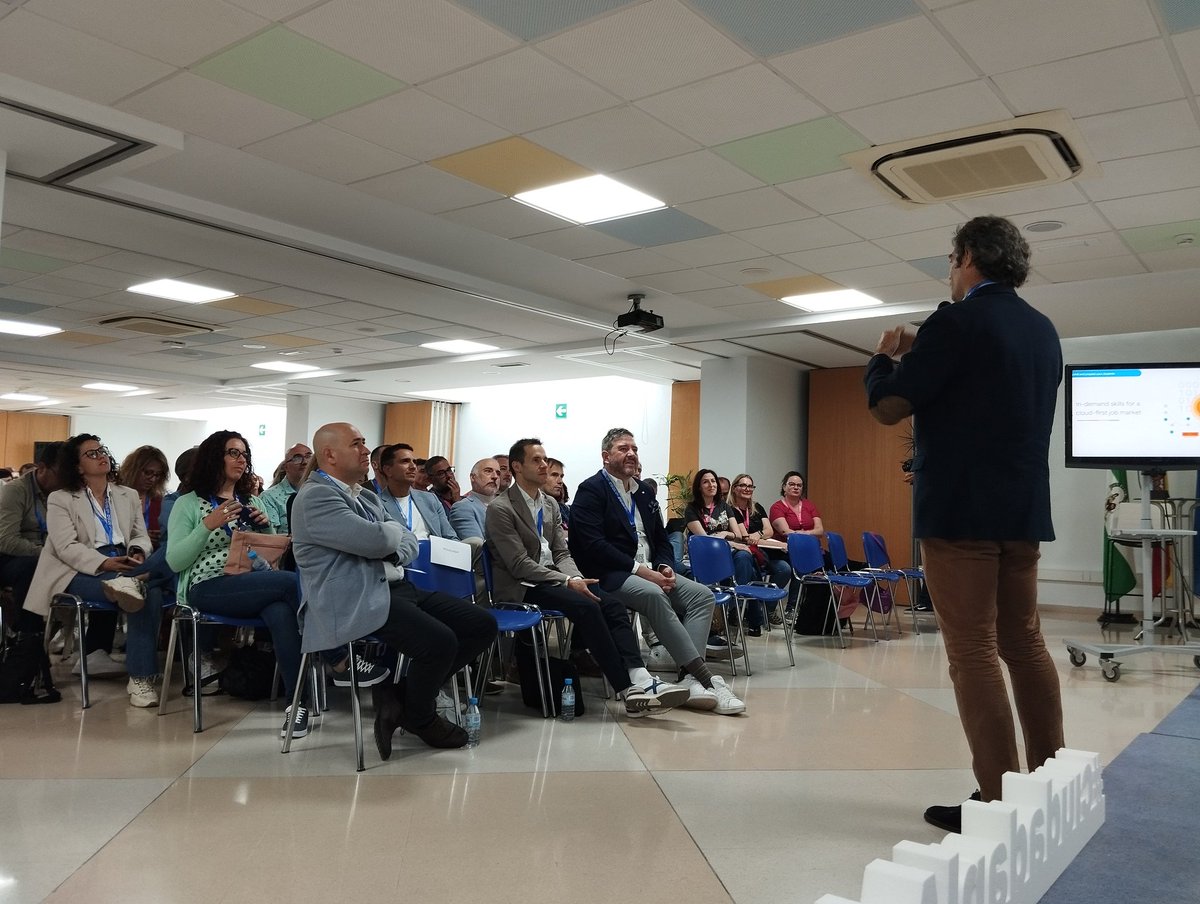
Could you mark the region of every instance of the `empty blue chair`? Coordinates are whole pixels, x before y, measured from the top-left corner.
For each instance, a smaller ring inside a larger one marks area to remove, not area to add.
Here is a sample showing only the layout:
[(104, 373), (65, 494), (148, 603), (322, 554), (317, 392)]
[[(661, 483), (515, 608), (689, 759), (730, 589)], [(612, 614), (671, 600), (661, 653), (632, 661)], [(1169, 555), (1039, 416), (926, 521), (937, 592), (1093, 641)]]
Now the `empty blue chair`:
[[(874, 583), (870, 577), (854, 573), (830, 573), (826, 571), (819, 540), (810, 534), (788, 534), (788, 553), (793, 571), (793, 579), (800, 581), (800, 597), (797, 603), (797, 610), (802, 604), (807, 587), (814, 585), (829, 585), (828, 613), (833, 617), (841, 648), (846, 649), (846, 643), (841, 624), (844, 619), (848, 619), (859, 606), (859, 591), (868, 590)], [(869, 609), (868, 617), (876, 643), (878, 638)]]
[(895, 567), (891, 563), (884, 539), (881, 534), (867, 531), (863, 535), (864, 550), (869, 567), (898, 573), (904, 577), (914, 634), (919, 634), (917, 602), (919, 598), (917, 590), (925, 585), (925, 575), (922, 567)]
[[(872, 610), (885, 616), (885, 631), (890, 628), (891, 615), (895, 607), (896, 590), (901, 582), (905, 582), (905, 576), (898, 570), (891, 567), (885, 554), (879, 549), (878, 535), (864, 530), (862, 537), (864, 549), (868, 564), (861, 572), (871, 577), (875, 583), (868, 599), (868, 605)], [(884, 584), (889, 585), (889, 592), (886, 599), (880, 591)], [(897, 631), (901, 633), (899, 618), (897, 614)]]

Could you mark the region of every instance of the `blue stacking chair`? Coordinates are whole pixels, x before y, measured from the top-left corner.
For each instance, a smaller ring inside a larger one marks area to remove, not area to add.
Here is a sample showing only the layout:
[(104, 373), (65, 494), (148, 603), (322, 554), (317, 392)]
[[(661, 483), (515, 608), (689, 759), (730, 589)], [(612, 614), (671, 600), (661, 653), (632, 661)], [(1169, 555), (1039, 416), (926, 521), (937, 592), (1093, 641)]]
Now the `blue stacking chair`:
[[(905, 576), (898, 570), (891, 567), (886, 560), (886, 555), (881, 555), (870, 532), (862, 532), (863, 544), (868, 563), (866, 569), (860, 569), (860, 573), (870, 576), (874, 582), (874, 587), (869, 591), (867, 604), (872, 611), (885, 616), (884, 630), (889, 632), (892, 613), (895, 609), (898, 585), (905, 580)], [(887, 600), (880, 591), (884, 584), (890, 586)], [(902, 635), (899, 616), (897, 615), (897, 632)]]
[[(688, 550), (694, 579), (708, 586), (716, 593), (723, 593), (726, 601), (732, 596), (737, 609), (737, 634), (742, 646), (742, 655), (748, 676), (752, 674), (744, 632), (745, 608), (748, 601), (755, 601), (765, 604), (777, 603), (787, 598), (787, 589), (759, 583), (745, 584), (735, 584), (732, 550), (728, 542), (720, 538), (693, 535), (688, 538)], [(792, 667), (795, 663), (790, 633), (785, 625), (785, 641)], [(731, 656), (732, 673), (736, 677), (736, 664)]]
[[(841, 625), (843, 619), (849, 619), (860, 604), (858, 591), (869, 590), (873, 583), (872, 579), (864, 575), (853, 573), (826, 572), (820, 541), (816, 537), (806, 534), (789, 534), (787, 542), (789, 559), (793, 570), (793, 579), (800, 581), (801, 585), (797, 608), (801, 606), (808, 585), (829, 585), (829, 614), (833, 616), (839, 641), (843, 650), (847, 646)], [(878, 638), (869, 609), (868, 619), (876, 643)]]
[(917, 602), (919, 598), (917, 590), (925, 584), (925, 575), (922, 567), (896, 567), (892, 565), (884, 539), (880, 533), (867, 531), (863, 533), (864, 550), (869, 568), (889, 572), (893, 572), (903, 576), (912, 620), (914, 634), (919, 634)]

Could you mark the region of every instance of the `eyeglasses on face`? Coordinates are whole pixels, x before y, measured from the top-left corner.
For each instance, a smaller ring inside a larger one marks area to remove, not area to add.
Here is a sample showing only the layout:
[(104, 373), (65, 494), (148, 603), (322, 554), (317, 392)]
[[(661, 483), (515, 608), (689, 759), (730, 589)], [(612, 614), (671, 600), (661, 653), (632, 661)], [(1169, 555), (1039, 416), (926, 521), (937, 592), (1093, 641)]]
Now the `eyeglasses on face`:
[(236, 448), (227, 448), (224, 453), (225, 456), (234, 460), (249, 460), (250, 454), (248, 451)]
[(92, 460), (111, 459), (111, 452), (105, 447), (102, 446), (95, 449), (86, 450), (82, 452), (82, 456)]
[(312, 453), (306, 454), (293, 454), (287, 461), (291, 464), (298, 464), (307, 463), (312, 457)]
[(788, 482), (785, 487), (792, 488), (803, 488), (804, 484), (801, 482)]
[(151, 468), (144, 468), (141, 472), (142, 476), (155, 481), (165, 479), (167, 475), (165, 471)]
[(428, 472), (430, 476), (440, 478), (452, 473), (454, 470), (452, 466), (448, 466), (434, 471)]

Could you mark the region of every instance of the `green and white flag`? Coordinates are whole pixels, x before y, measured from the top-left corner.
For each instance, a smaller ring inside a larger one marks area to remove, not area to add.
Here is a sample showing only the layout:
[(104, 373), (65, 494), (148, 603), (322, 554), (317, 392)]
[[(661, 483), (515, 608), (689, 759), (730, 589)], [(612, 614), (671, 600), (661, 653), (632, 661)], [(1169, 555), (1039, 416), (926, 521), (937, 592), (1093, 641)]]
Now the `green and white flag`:
[[(1113, 603), (1131, 592), (1136, 587), (1136, 578), (1131, 560), (1132, 548), (1118, 545), (1108, 535), (1108, 523), (1106, 518), (1104, 526), (1103, 573), (1105, 599), (1106, 603)], [(1129, 499), (1127, 474), (1124, 469), (1112, 470), (1113, 479), (1106, 502), (1106, 514), (1109, 508)]]

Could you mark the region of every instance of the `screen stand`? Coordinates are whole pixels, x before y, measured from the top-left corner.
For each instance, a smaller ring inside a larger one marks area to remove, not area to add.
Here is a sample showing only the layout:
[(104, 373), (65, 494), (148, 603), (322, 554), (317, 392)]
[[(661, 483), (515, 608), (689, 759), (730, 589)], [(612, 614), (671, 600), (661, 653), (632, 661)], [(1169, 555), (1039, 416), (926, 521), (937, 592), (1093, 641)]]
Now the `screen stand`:
[[(1180, 537), (1186, 534), (1194, 535), (1195, 531), (1156, 529), (1151, 524), (1151, 496), (1154, 476), (1163, 472), (1144, 471), (1140, 474), (1141, 496), (1141, 518), (1137, 530), (1126, 534), (1127, 538), (1139, 540), (1141, 547), (1143, 602), (1141, 629), (1133, 644), (1094, 644), (1068, 639), (1063, 641), (1068, 649), (1072, 666), (1081, 667), (1086, 663), (1086, 654), (1090, 653), (1099, 657), (1101, 669), (1106, 680), (1115, 681), (1119, 680), (1121, 663), (1118, 658), (1149, 652), (1161, 652), (1193, 655), (1193, 665), (1200, 669), (1200, 643), (1153, 644), (1155, 623), (1153, 608), (1153, 546), (1155, 542)], [(1164, 581), (1164, 607), (1165, 611), (1165, 585)]]

